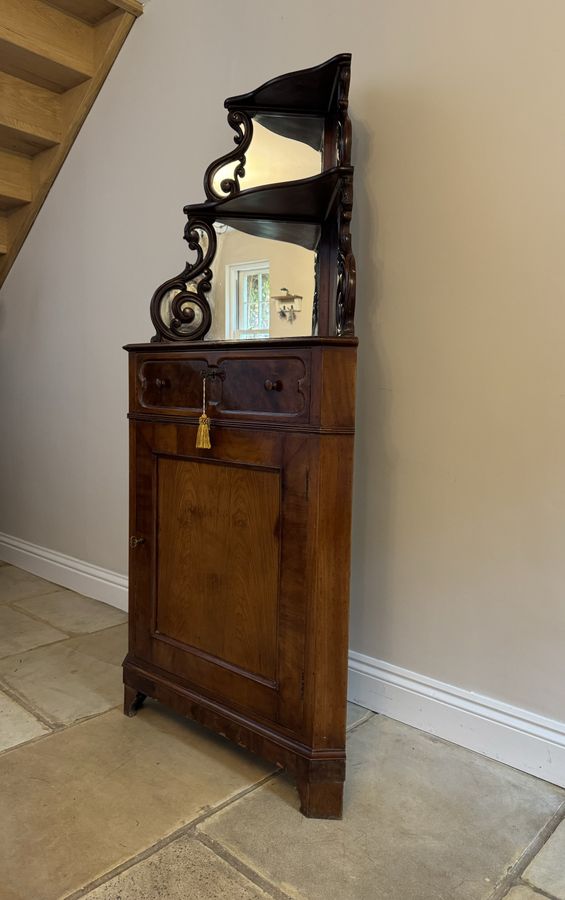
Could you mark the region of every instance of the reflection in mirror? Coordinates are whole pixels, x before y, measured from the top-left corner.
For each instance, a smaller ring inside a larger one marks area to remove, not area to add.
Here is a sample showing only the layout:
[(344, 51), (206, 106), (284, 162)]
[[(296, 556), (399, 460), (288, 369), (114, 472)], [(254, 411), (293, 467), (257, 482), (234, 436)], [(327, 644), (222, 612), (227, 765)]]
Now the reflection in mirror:
[(263, 338), (304, 336), (312, 334), (312, 310), (314, 293), (316, 252), (296, 245), (243, 233), (219, 222), (215, 226), (218, 239), (218, 248), (213, 264), (212, 291), (207, 295), (212, 311), (212, 325), (204, 340), (250, 340)]
[[(321, 153), (308, 144), (279, 135), (274, 131), (254, 121), (251, 145), (246, 153), (245, 176), (240, 179), (240, 190), (246, 190), (253, 187), (311, 177), (320, 173), (322, 168)], [(225, 179), (233, 179), (235, 170), (240, 160), (233, 160), (216, 171), (211, 185), (219, 197), (225, 196), (220, 183)], [(280, 121), (271, 116), (269, 121), (275, 122)]]

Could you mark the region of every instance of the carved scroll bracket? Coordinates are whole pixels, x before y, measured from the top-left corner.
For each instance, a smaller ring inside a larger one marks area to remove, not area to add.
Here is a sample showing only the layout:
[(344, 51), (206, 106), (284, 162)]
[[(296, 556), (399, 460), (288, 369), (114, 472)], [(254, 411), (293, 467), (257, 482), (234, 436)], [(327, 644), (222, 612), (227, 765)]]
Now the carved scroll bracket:
[[(151, 318), (157, 332), (151, 342), (168, 341), (191, 341), (203, 338), (210, 328), (212, 320), (211, 310), (206, 295), (211, 289), (212, 272), (210, 266), (216, 252), (217, 242), (216, 234), (212, 223), (202, 219), (190, 218), (185, 226), (184, 237), (192, 251), (196, 251), (196, 259), (193, 263), (187, 262), (183, 271), (158, 287), (151, 300), (150, 309)], [(171, 295), (170, 316), (164, 317), (163, 303)], [(201, 247), (203, 234), (206, 238), (206, 248)]]
[[(230, 110), (227, 117), (228, 124), (237, 132), (234, 138), (236, 146), (232, 151), (216, 160), (207, 168), (204, 178), (204, 188), (207, 198), (211, 200), (220, 200), (232, 198), (240, 193), (240, 186), (239, 179), (245, 177), (246, 152), (250, 145), (253, 134), (253, 125), (252, 120), (244, 111)], [(233, 177), (222, 179), (219, 192), (214, 185), (214, 179), (218, 171), (232, 162), (236, 163), (233, 173)]]

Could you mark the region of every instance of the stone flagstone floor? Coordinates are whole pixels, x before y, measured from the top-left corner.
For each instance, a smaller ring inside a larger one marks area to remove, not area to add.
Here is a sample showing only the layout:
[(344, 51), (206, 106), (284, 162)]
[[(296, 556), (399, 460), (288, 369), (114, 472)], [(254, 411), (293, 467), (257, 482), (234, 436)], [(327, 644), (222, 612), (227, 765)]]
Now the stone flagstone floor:
[(238, 748), (150, 702), (131, 720), (121, 714), (121, 664), (126, 648), (126, 616), (118, 610), (59, 587), (13, 567), (0, 566), (0, 900), (54, 900), (87, 897), (91, 900), (254, 900), (503, 900), (565, 900), (565, 791), (493, 761), (352, 705), (349, 709), (348, 772), (343, 822), (306, 821), (299, 813), (296, 792), (287, 777)]

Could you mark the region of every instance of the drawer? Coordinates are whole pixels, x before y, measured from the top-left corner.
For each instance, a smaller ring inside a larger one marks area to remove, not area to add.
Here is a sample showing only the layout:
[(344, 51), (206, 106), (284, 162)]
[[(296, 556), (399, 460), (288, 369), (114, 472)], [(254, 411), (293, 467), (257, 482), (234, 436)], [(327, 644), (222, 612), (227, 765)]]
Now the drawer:
[(137, 410), (195, 417), (201, 414), (203, 373), (206, 373), (206, 393), (208, 414), (214, 419), (250, 419), (261, 418), (275, 421), (286, 420), (305, 422), (309, 420), (310, 394), (310, 352), (295, 354), (271, 352), (267, 354), (241, 352), (230, 354), (213, 353), (187, 357), (169, 355), (139, 359), (136, 368), (136, 381), (133, 402)]

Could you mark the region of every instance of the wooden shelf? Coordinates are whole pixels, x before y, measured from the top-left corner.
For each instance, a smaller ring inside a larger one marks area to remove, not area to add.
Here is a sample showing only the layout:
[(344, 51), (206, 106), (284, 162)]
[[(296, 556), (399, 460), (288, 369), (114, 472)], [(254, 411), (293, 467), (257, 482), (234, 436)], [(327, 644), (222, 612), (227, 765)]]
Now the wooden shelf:
[(345, 66), (349, 68), (352, 55), (347, 53), (335, 56), (321, 65), (297, 71), (269, 80), (252, 92), (228, 98), (225, 102), (225, 108), (242, 110), (251, 115), (257, 122), (276, 134), (305, 143), (317, 150), (321, 150), (326, 116), (332, 107), (341, 70)]
[(343, 65), (349, 66), (351, 61), (351, 53), (337, 55), (320, 65), (286, 74), (268, 81), (255, 90), (248, 93), (227, 98), (224, 105), (228, 109), (236, 109), (254, 113), (276, 113), (280, 115), (303, 116), (325, 116), (331, 107), (340, 71)]
[(242, 192), (233, 198), (184, 206), (184, 212), (188, 217), (202, 218), (210, 222), (218, 221), (232, 226), (249, 234), (295, 243), (310, 249), (315, 249), (319, 238), (321, 226), (332, 211), (344, 179), (352, 175), (352, 167), (340, 167), (331, 169), (310, 178), (253, 188)]

